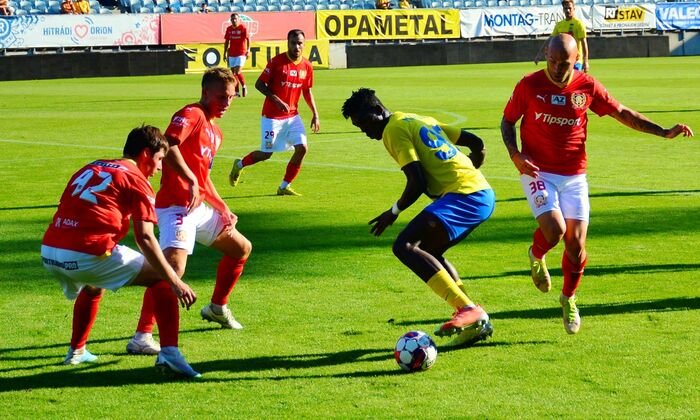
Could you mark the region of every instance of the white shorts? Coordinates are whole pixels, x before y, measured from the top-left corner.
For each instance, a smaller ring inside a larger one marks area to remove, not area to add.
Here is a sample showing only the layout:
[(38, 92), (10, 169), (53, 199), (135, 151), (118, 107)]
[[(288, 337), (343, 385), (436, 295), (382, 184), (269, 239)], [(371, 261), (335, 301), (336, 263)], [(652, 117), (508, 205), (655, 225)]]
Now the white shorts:
[(185, 249), (190, 256), (193, 252), (196, 241), (206, 246), (210, 246), (218, 236), (224, 227), (224, 223), (220, 215), (210, 207), (204, 204), (200, 204), (191, 214), (187, 214), (186, 208), (181, 206), (174, 206), (166, 208), (157, 208), (156, 212), (158, 220), (159, 232), (159, 242), (162, 249), (172, 248)]
[(229, 57), (228, 58), (228, 67), (230, 68), (239, 67), (243, 67), (246, 61), (246, 55), (241, 55), (243, 56)]
[(587, 179), (585, 174), (566, 176), (543, 172), (539, 172), (539, 178), (533, 178), (527, 175), (521, 175), (521, 184), (532, 212), (535, 218), (546, 212), (555, 210), (561, 212), (564, 218), (588, 222), (590, 210)]
[(112, 251), (110, 255), (97, 256), (80, 252), (41, 245), (41, 251), (42, 261), (45, 268), (57, 277), (63, 290), (64, 295), (69, 299), (75, 299), (82, 288), (86, 285), (115, 291), (130, 284), (142, 269), (145, 259), (143, 255), (125, 246), (117, 245)]
[(307, 145), (307, 139), (305, 129), (302, 121), (299, 115), (294, 116), (286, 119), (273, 119), (262, 117), (261, 122), (261, 142), (260, 151), (265, 152), (278, 152), (292, 150), (295, 145)]

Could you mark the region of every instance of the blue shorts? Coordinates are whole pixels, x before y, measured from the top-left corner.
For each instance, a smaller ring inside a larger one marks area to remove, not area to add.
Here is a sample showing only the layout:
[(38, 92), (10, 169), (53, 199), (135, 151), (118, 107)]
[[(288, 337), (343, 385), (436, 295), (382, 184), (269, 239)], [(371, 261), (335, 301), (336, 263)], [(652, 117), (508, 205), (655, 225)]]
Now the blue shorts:
[(493, 189), (486, 189), (469, 194), (449, 193), (438, 199), (423, 210), (437, 217), (444, 225), (451, 241), (458, 239), (462, 239), (492, 215), (495, 207), (495, 195)]
[(575, 70), (582, 71), (583, 69), (583, 64), (579, 62), (577, 62), (576, 64), (575, 62), (574, 68)]

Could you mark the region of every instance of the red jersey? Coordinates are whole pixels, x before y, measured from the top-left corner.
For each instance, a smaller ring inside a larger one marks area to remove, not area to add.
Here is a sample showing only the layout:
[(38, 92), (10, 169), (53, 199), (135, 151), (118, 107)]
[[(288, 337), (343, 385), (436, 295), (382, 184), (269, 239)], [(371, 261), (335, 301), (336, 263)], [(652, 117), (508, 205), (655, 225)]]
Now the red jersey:
[[(165, 134), (170, 144), (178, 146), (180, 152), (186, 164), (196, 177), (198, 182), (200, 197), (206, 197), (212, 194), (206, 190), (208, 180), (214, 157), (222, 142), (222, 131), (213, 121), (208, 120), (203, 109), (199, 103), (194, 103), (186, 106), (174, 114)], [(172, 206), (187, 206), (189, 202), (189, 188), (187, 182), (176, 173), (167, 163), (162, 170), (161, 185), (156, 197), (156, 208), (166, 208)]]
[(307, 90), (313, 88), (313, 68), (310, 62), (306, 58), (302, 57), (296, 62), (292, 61), (285, 52), (276, 56), (270, 60), (259, 78), (263, 82), (269, 87), (271, 91), (283, 101), (289, 105), (290, 109), (288, 113), (283, 112), (275, 105), (273, 101), (266, 97), (263, 105), (262, 116), (273, 119), (284, 119), (292, 117), (298, 114), (298, 102), (303, 90)]
[(618, 111), (620, 104), (610, 96), (604, 86), (587, 74), (575, 70), (567, 86), (560, 87), (550, 80), (545, 69), (526, 76), (518, 83), (504, 110), (504, 117), (507, 122), (514, 124), (522, 117), (520, 132), (522, 150), (542, 171), (562, 175), (572, 175), (585, 173), (587, 162), (585, 147), (588, 120), (586, 112), (589, 108), (600, 117)]
[(154, 191), (145, 177), (132, 160), (99, 160), (85, 166), (73, 175), (63, 193), (52, 222), (45, 234), (42, 243), (48, 246), (76, 251), (99, 256), (111, 251), (128, 232), (130, 219), (157, 223), (154, 207)]
[(232, 25), (226, 28), (224, 39), (229, 41), (228, 48), (228, 56), (233, 57), (242, 56), (246, 54), (247, 50), (246, 39), (248, 38), (247, 29), (243, 24), (239, 24), (235, 29)]

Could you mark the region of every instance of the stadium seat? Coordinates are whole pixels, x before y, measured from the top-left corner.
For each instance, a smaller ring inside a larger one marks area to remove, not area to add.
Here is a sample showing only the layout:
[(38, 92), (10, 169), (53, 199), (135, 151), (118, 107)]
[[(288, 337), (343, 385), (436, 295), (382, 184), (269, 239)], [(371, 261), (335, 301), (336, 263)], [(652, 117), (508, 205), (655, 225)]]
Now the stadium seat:
[(336, 4), (330, 4), (329, 2), (327, 9), (330, 10), (339, 10), (339, 6)]
[(281, 6), (280, 4), (280, 11), (291, 11), (291, 6), (290, 6), (286, 4), (282, 4)]

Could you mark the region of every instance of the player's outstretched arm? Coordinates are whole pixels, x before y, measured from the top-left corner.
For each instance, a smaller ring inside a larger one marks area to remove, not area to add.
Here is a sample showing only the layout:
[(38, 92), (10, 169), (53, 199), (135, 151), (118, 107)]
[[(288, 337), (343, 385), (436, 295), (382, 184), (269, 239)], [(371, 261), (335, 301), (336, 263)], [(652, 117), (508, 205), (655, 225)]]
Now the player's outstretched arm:
[(406, 185), (400, 198), (392, 206), (392, 207), (370, 221), (369, 224), (372, 225), (370, 232), (376, 236), (380, 236), (388, 226), (390, 226), (397, 218), (400, 212), (409, 207), (426, 191), (427, 183), (421, 164), (416, 161), (405, 165), (402, 169), (406, 177)]
[(197, 298), (195, 292), (184, 282), (179, 278), (173, 269), (168, 263), (160, 248), (158, 241), (155, 236), (153, 229), (153, 223), (139, 220), (133, 220), (134, 239), (149, 265), (150, 265), (160, 278), (164, 279), (171, 287), (183, 307), (188, 308), (195, 303)]
[(642, 114), (634, 110), (621, 105), (619, 110), (610, 115), (618, 121), (627, 126), (635, 130), (646, 133), (651, 134), (670, 139), (682, 134), (685, 137), (692, 137), (694, 134), (691, 128), (684, 124), (678, 124), (668, 129), (664, 128), (652, 121)]

